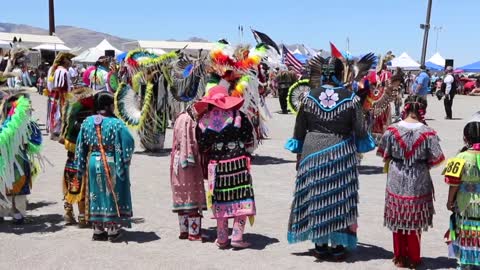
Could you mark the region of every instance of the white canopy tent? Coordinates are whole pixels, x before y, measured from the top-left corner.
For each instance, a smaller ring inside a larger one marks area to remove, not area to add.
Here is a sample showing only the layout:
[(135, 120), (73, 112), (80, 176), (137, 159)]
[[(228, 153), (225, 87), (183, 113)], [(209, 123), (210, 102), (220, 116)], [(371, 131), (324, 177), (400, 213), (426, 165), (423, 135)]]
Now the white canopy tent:
[(33, 49), (38, 50), (59, 51), (57, 52), (66, 51), (71, 51), (71, 49), (63, 44), (42, 44), (35, 47), (33, 47)]
[(429, 62), (430, 62), (443, 67), (445, 66), (445, 58), (442, 57), (439, 52), (436, 52), (431, 58), (426, 61)]
[(414, 60), (405, 52), (399, 56), (391, 60), (391, 64), (390, 68), (394, 69), (398, 67), (402, 68), (404, 70), (419, 70), (421, 65)]
[(72, 59), (73, 61), (83, 63), (95, 63), (98, 59), (100, 57), (104, 55), (106, 50), (111, 50), (115, 51), (115, 55), (121, 54), (122, 52), (113, 46), (105, 39), (96, 46), (85, 51), (84, 51), (80, 54)]

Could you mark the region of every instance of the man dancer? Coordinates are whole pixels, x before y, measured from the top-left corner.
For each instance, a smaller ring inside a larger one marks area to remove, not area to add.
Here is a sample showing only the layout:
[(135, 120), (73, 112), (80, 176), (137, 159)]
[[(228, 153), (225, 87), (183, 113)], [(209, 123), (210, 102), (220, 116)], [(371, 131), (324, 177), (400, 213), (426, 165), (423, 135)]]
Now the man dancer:
[(445, 94), (444, 99), (444, 104), (446, 115), (445, 119), (450, 120), (452, 119), (452, 111), (453, 99), (456, 94), (456, 87), (457, 87), (455, 79), (453, 75), (453, 67), (449, 65), (446, 69), (446, 75), (443, 81), (442, 88), (443, 89)]

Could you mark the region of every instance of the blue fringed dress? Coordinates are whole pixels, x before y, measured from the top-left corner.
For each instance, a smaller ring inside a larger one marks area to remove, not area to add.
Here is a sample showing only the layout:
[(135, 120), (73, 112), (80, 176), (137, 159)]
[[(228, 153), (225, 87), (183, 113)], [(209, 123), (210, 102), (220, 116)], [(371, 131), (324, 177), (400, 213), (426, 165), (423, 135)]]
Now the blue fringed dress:
[(356, 247), (357, 240), (356, 233), (358, 193), (359, 186), (358, 182), (357, 161), (356, 153), (370, 151), (375, 147), (374, 142), (364, 126), (363, 115), (359, 99), (355, 94), (342, 87), (323, 86), (316, 89), (312, 89), (303, 102), (296, 119), (294, 135), (286, 144), (286, 148), (294, 153), (301, 154), (297, 175), (294, 195), (288, 227), (288, 242), (293, 243), (309, 240), (319, 245), (328, 244), (335, 246), (340, 245), (351, 249)]

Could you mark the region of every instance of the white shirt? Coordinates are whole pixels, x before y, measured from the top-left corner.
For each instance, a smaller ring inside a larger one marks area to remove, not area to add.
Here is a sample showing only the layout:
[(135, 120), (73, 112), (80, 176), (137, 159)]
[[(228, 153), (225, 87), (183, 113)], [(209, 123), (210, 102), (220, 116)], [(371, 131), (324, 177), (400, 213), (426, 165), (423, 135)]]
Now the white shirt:
[(444, 94), (448, 95), (449, 95), (449, 94), (452, 89), (452, 85), (454, 81), (454, 77), (450, 74), (447, 74), (444, 79), (443, 81), (446, 85), (446, 89), (445, 91), (446, 93)]

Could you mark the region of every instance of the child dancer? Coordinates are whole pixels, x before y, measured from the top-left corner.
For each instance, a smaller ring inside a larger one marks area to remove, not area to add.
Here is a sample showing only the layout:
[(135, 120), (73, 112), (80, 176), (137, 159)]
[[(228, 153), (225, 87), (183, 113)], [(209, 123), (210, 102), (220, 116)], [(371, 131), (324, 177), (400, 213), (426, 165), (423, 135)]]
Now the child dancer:
[(211, 198), (213, 215), (217, 222), (217, 238), (216, 243), (219, 248), (225, 248), (229, 247), (228, 236), (228, 219), (233, 218), (233, 229), (230, 245), (235, 248), (246, 248), (251, 244), (243, 240), (243, 234), (246, 223), (247, 217), (253, 217), (256, 212), (250, 168), (250, 154), (246, 151), (253, 142), (253, 128), (245, 114), (239, 111), (244, 101), (243, 98), (229, 96), (226, 88), (222, 86), (214, 86), (202, 100), (196, 102), (194, 106), (197, 112), (202, 115), (199, 119), (197, 130), (200, 151), (204, 152), (208, 159), (209, 198)]
[(444, 171), (445, 178), (445, 182), (450, 185), (447, 206), (448, 210), (454, 211), (454, 217), (452, 220), (450, 237), (453, 242), (453, 250), (458, 260), (459, 269), (470, 269), (471, 266), (480, 266), (480, 111), (475, 116), (464, 128), (464, 138), (466, 146), (455, 158), (449, 159), (446, 167)]
[(420, 255), (420, 246), (421, 232), (432, 226), (432, 218), (434, 213), (433, 196), (434, 191), (431, 177), (429, 172), (432, 167), (441, 163), (444, 157), (435, 131), (424, 124), (424, 117), (426, 110), (426, 100), (417, 95), (406, 98), (402, 120), (398, 123), (391, 125), (384, 134), (379, 145), (377, 154), (383, 157), (388, 174), (387, 178), (384, 217), (384, 225), (390, 229), (393, 233), (394, 256), (393, 261), (397, 267), (415, 267), (421, 262)]
[(179, 239), (201, 240), (201, 215), (202, 211), (207, 209), (205, 196), (203, 171), (195, 133), (196, 131), (196, 114), (190, 106), (186, 112), (181, 113), (177, 118), (175, 122), (171, 158), (170, 175), (173, 200), (173, 212), (178, 213), (180, 232)]

